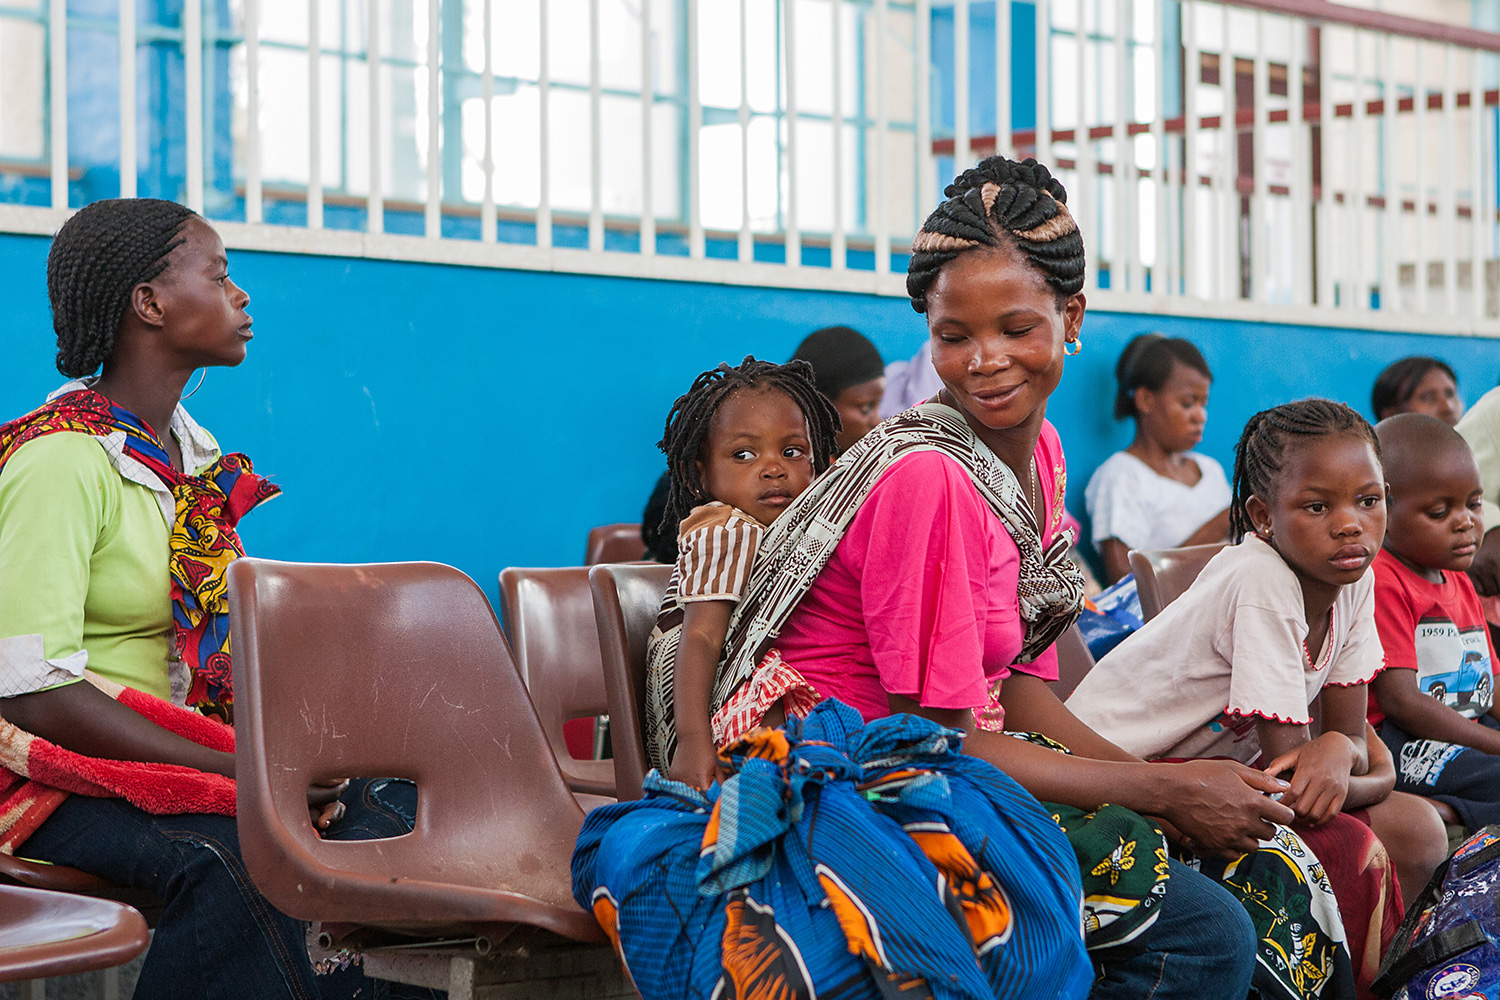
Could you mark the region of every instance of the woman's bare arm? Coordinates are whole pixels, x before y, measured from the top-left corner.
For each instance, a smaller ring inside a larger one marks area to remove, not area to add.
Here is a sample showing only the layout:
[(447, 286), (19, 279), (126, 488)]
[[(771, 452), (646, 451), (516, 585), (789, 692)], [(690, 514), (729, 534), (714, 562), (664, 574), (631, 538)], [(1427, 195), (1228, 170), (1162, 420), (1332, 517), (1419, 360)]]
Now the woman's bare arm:
[(1229, 536), (1229, 509), (1225, 508), (1193, 532), (1181, 545), (1185, 546), (1227, 541)]
[(1292, 821), (1292, 811), (1266, 795), (1286, 789), (1286, 783), (1231, 761), (1195, 761), (1182, 764), (1152, 764), (1131, 760), (1096, 760), (1086, 756), (1066, 755), (1007, 735), (975, 730), (970, 711), (926, 708), (905, 697), (889, 696), (892, 712), (912, 712), (949, 727), (969, 730), (964, 749), (1001, 768), (1039, 799), (1090, 809), (1112, 802), (1145, 814), (1162, 816), (1189, 838), (1195, 847), (1207, 853), (1234, 853), (1252, 850), (1258, 840), (1273, 835), (1272, 823)]
[(181, 765), (234, 778), (234, 755), (206, 748), (155, 724), (84, 680), (60, 687), (7, 698), (0, 702), (0, 715), (20, 728), (77, 753), (100, 758)]
[(1098, 547), (1103, 569), (1103, 579), (1101, 583), (1107, 587), (1117, 582), (1131, 572), (1128, 556), (1129, 548), (1117, 538), (1106, 538)]
[(1131, 754), (1102, 737), (1075, 716), (1056, 696), (1044, 681), (1034, 675), (1013, 673), (1002, 683), (1001, 703), (1005, 710), (1005, 728), (1010, 731), (1042, 733), (1066, 746), (1075, 754), (1103, 761), (1139, 762), (1140, 758)]

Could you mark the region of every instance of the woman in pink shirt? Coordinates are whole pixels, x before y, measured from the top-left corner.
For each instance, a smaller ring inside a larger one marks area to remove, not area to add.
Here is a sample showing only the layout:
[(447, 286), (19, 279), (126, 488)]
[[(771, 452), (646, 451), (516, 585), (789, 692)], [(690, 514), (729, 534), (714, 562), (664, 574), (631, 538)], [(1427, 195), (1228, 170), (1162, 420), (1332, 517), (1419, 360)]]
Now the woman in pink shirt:
[[(907, 282), (914, 307), (928, 317), (933, 362), (944, 386), (933, 400), (880, 425), (847, 453), (769, 529), (726, 644), (725, 670), (734, 672), (773, 644), (821, 694), (853, 705), (867, 719), (907, 711), (968, 732), (963, 749), (1001, 767), (1039, 799), (1093, 811), (1108, 802), (1164, 819), (1205, 854), (1250, 852), (1292, 813), (1268, 796), (1286, 785), (1232, 761), (1199, 761), (1177, 765), (1144, 764), (1091, 732), (1062, 706), (1045, 684), (1057, 674), (1052, 644), (1082, 608), (1082, 579), (1065, 555), (1069, 537), (1060, 531), (1066, 470), (1058, 437), (1046, 418), (1046, 403), (1062, 376), (1065, 354), (1076, 353), (1085, 308), (1083, 244), (1061, 186), (1041, 165), (992, 157), (960, 176), (915, 239)], [(1171, 877), (1157, 920), (1137, 939), (1135, 954), (1099, 957), (1094, 998), (1240, 997), (1248, 992), (1256, 942), (1244, 909), (1225, 890), (1186, 866), (1165, 860)], [(1041, 733), (1071, 748), (1072, 756), (999, 733), (1001, 728)]]

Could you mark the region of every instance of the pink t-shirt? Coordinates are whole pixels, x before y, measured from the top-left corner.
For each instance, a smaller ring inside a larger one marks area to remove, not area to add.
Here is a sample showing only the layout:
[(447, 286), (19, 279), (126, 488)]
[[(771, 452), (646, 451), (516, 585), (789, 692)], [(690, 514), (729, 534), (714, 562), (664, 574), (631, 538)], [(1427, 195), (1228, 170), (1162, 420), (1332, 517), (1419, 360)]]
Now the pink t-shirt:
[[(887, 693), (902, 695), (934, 709), (971, 709), (987, 705), (989, 686), (1015, 669), (1049, 680), (1057, 676), (1056, 654), (1050, 648), (1030, 664), (1015, 664), (1025, 633), (1017, 599), (1020, 551), (958, 462), (938, 452), (918, 452), (899, 459), (878, 480), (827, 564), (785, 625), (774, 645), (823, 697), (836, 697), (856, 708), (867, 721), (890, 715)], [(1046, 423), (1034, 454), (1044, 511), (1046, 542), (1060, 529), (1067, 472), (1056, 429)]]

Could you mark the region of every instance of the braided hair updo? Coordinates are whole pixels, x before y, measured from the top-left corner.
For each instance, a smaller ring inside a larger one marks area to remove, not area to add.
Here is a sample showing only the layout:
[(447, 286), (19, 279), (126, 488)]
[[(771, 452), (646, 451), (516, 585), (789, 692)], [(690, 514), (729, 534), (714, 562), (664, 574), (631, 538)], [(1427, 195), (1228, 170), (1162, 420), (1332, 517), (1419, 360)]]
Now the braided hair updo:
[(698, 375), (687, 392), (676, 400), (666, 420), (664, 434), (657, 446), (666, 454), (670, 484), (660, 529), (661, 539), (676, 539), (679, 524), (694, 507), (708, 500), (697, 466), (715, 414), (729, 397), (740, 390), (770, 388), (778, 389), (792, 398), (804, 415), (809, 429), (812, 465), (816, 475), (826, 470), (837, 447), (835, 440), (842, 423), (831, 402), (816, 390), (812, 366), (796, 358), (783, 365), (746, 357), (738, 367), (724, 364)]
[(139, 283), (153, 281), (166, 269), (170, 252), (186, 240), (181, 233), (188, 220), (199, 216), (178, 203), (155, 199), (111, 199), (88, 204), (65, 222), (52, 242), (47, 265), (47, 284), (58, 348), (57, 368), (65, 375), (77, 379), (95, 372), (111, 353), (132, 291)]
[(1314, 438), (1347, 433), (1355, 434), (1370, 444), (1378, 460), (1380, 456), (1379, 444), (1372, 426), (1359, 413), (1344, 404), (1321, 398), (1308, 398), (1262, 411), (1250, 417), (1236, 447), (1230, 513), (1230, 538), (1236, 542), (1255, 530), (1245, 506), (1250, 496), (1259, 496), (1265, 501), (1276, 494), (1277, 474), (1285, 467), (1287, 448)]
[(926, 313), (928, 291), (943, 267), (964, 252), (981, 247), (1013, 249), (1055, 289), (1060, 303), (1083, 287), (1086, 264), (1083, 241), (1078, 225), (1066, 207), (1067, 193), (1045, 166), (1030, 158), (1020, 162), (993, 155), (965, 171), (944, 190), (946, 200), (927, 218), (913, 241), (906, 286), (915, 312)]

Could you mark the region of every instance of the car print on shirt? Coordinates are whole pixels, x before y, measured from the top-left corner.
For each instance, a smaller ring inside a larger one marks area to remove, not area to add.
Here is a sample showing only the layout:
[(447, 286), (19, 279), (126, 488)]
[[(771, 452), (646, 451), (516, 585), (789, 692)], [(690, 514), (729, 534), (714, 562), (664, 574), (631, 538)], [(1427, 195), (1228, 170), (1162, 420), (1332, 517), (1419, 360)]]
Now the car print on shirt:
[(1487, 638), (1482, 628), (1461, 630), (1450, 620), (1424, 620), (1417, 626), (1416, 641), (1419, 689), (1469, 718), (1474, 718), (1489, 712), (1493, 699), (1493, 678)]

